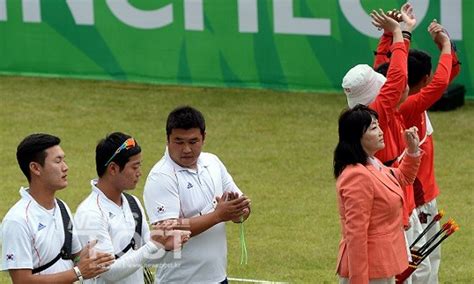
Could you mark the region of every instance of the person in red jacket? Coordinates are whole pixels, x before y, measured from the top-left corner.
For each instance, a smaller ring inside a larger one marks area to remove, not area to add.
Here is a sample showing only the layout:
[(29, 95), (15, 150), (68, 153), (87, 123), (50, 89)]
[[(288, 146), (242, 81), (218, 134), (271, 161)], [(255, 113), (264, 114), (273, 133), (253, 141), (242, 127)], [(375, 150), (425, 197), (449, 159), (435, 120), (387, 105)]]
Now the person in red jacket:
[[(390, 55), (391, 63), (388, 67), (386, 78), (367, 65), (357, 65), (348, 71), (343, 79), (342, 86), (347, 97), (348, 106), (351, 108), (358, 104), (367, 105), (378, 113), (380, 126), (384, 134), (385, 148), (377, 153), (376, 157), (385, 164), (391, 166), (405, 148), (403, 133), (405, 127), (403, 119), (397, 110), (408, 94), (407, 75), (407, 57), (410, 35), (417, 21), (412, 13), (413, 7), (408, 3), (403, 5), (399, 14), (391, 13), (372, 13), (373, 23), (377, 28), (383, 28), (385, 35), (390, 35), (390, 40), (387, 40), (388, 36), (383, 36), (379, 45), (386, 49), (383, 56), (380, 48), (377, 52), (374, 65), (384, 63), (384, 56)], [(415, 207), (411, 185), (405, 188), (405, 200), (403, 214), (404, 225), (409, 228), (409, 216)], [(404, 23), (403, 33), (398, 21), (400, 17)]]
[[(449, 84), (460, 72), (460, 65), (455, 50), (447, 34), (441, 25), (434, 20), (429, 26), (428, 31), (441, 52), (436, 70), (433, 76), (431, 74), (431, 57), (427, 54), (421, 51), (415, 50), (410, 50), (408, 60), (408, 81), (410, 88), (409, 96), (406, 101), (402, 104), (399, 110), (404, 119), (407, 126), (416, 126), (421, 140), (419, 145), (424, 152), (418, 174), (414, 184), (414, 195), (417, 213), (423, 229), (430, 223), (432, 219), (438, 212), (436, 198), (439, 194), (439, 188), (435, 181), (434, 168), (434, 148), (432, 135), (433, 128), (428, 116), (427, 111), (443, 94)], [(430, 270), (428, 276), (429, 278), (427, 283), (438, 283), (438, 273), (440, 262), (440, 246), (430, 254), (429, 259)], [(426, 235), (428, 239), (439, 230), (439, 222)]]
[[(451, 81), (459, 74), (460, 66), (455, 50), (442, 26), (435, 20), (428, 26), (428, 31), (439, 48), (441, 53), (435, 75), (431, 75), (431, 56), (423, 51), (413, 49), (409, 51), (408, 62), (408, 84), (410, 88), (409, 97), (399, 108), (399, 112), (405, 122), (406, 126), (417, 126), (421, 142), (420, 148), (426, 153), (423, 157), (421, 166), (414, 184), (414, 194), (413, 198), (415, 202), (417, 215), (420, 226), (412, 229), (414, 235), (409, 238), (409, 242), (416, 238), (438, 212), (435, 198), (440, 193), (434, 177), (434, 153), (432, 135), (433, 129), (426, 112), (442, 95)], [(422, 264), (414, 273), (412, 279), (413, 283), (437, 283), (440, 253), (438, 248)], [(388, 51), (390, 40), (390, 35), (384, 35), (385, 39), (381, 40), (376, 53), (379, 55), (378, 62), (383, 64), (376, 68), (383, 74), (383, 70), (387, 69), (390, 60)], [(439, 230), (439, 223), (427, 233), (426, 240)], [(424, 240), (418, 242), (421, 246)]]
[[(384, 150), (377, 153), (377, 158), (384, 162), (394, 161), (404, 149), (403, 142), (398, 144), (398, 134), (393, 131), (403, 129), (394, 117), (394, 111), (406, 97), (407, 93), (407, 50), (401, 27), (391, 10), (389, 13), (372, 11), (371, 15), (373, 20), (372, 23), (378, 28), (391, 35), (391, 41), (388, 45), (387, 51), (391, 54), (392, 63), (389, 67), (386, 76), (377, 73), (373, 68), (366, 64), (359, 64), (349, 70), (344, 77), (342, 82), (342, 86), (347, 97), (348, 106), (352, 108), (359, 103), (368, 106), (377, 112), (379, 116), (379, 123), (384, 133), (384, 139), (388, 144)], [(402, 12), (400, 16), (407, 22), (406, 27), (411, 30), (416, 23), (416, 20), (408, 14), (411, 8), (410, 4), (405, 4), (402, 8)]]

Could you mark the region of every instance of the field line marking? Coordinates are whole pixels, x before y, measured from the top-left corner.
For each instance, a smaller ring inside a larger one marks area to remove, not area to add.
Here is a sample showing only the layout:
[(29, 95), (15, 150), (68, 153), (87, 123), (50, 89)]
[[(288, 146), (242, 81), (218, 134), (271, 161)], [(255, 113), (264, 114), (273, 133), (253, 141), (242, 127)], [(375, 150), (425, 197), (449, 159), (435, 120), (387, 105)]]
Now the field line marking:
[(228, 280), (232, 281), (245, 282), (256, 283), (260, 283), (271, 284), (269, 283), (276, 284), (284, 284), (289, 282), (272, 281), (262, 280), (250, 279), (236, 278), (228, 277)]

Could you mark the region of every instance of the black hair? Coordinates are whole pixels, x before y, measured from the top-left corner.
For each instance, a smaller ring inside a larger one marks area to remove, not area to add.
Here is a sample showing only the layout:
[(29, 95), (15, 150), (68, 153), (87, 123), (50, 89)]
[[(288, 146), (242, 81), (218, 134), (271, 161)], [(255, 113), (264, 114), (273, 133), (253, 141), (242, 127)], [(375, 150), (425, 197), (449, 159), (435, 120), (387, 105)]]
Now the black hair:
[(408, 84), (410, 88), (416, 85), (427, 75), (430, 76), (432, 68), (431, 60), (431, 56), (427, 53), (423, 51), (414, 49), (410, 49), (408, 56)]
[(389, 62), (386, 62), (381, 64), (374, 70), (377, 72), (381, 74), (385, 77), (387, 77), (387, 75), (389, 67)]
[(173, 129), (183, 129), (187, 130), (193, 128), (199, 128), (202, 136), (204, 136), (205, 132), (205, 120), (201, 112), (194, 108), (190, 106), (180, 106), (173, 110), (168, 116), (166, 126), (166, 131), (168, 141), (169, 137)]
[(354, 165), (358, 163), (365, 165), (367, 162), (368, 155), (364, 150), (361, 143), (361, 139), (363, 135), (370, 126), (372, 122), (373, 118), (378, 119), (378, 114), (373, 110), (364, 105), (358, 104), (353, 108), (344, 110), (340, 115), (338, 124), (339, 140), (334, 152), (334, 175), (337, 179), (347, 165)]
[(31, 180), (31, 175), (30, 171), (29, 166), (31, 162), (36, 162), (43, 166), (47, 155), (46, 150), (50, 148), (60, 144), (61, 140), (57, 137), (49, 134), (39, 133), (35, 133), (37, 134), (32, 134), (24, 138), (20, 143), (17, 148), (16, 156), (20, 168), (26, 177), (29, 183)]
[[(427, 53), (423, 51), (414, 49), (410, 49), (408, 57), (407, 65), (408, 71), (408, 84), (410, 88), (411, 88), (417, 84), (426, 76), (431, 74), (432, 65), (431, 62), (431, 56)], [(375, 70), (377, 72), (385, 76), (386, 78), (388, 71), (390, 62), (386, 62), (379, 65)]]
[(121, 172), (131, 157), (140, 153), (141, 148), (135, 139), (135, 146), (129, 149), (123, 149), (106, 165), (109, 159), (112, 157), (119, 147), (121, 147), (125, 141), (132, 137), (128, 135), (120, 132), (115, 132), (106, 136), (104, 139), (100, 140), (96, 147), (96, 171), (98, 176), (102, 177), (106, 170), (108, 165), (113, 162), (119, 166)]

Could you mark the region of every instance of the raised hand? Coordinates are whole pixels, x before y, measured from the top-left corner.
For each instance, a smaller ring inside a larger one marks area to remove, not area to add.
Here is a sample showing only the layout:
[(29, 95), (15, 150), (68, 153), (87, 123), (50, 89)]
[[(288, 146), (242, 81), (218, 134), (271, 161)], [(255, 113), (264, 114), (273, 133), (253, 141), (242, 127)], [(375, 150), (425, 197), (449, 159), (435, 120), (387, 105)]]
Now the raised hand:
[(436, 19), (434, 19), (430, 24), (428, 28), (428, 32), (429, 32), (433, 40), (438, 46), (441, 49), (443, 45), (450, 45), (450, 40), (443, 27), (443, 26), (438, 23)]
[(405, 130), (404, 133), (407, 146), (407, 149), (408, 153), (413, 154), (417, 153), (419, 150), (419, 143), (420, 141), (417, 130), (418, 131), (417, 127), (414, 126), (410, 128)]
[(96, 240), (87, 244), (82, 250), (79, 255), (80, 259), (77, 265), (84, 279), (88, 279), (93, 278), (109, 270), (110, 265), (112, 265), (115, 260), (115, 256), (107, 253), (98, 252), (93, 248), (97, 242)]
[(401, 12), (396, 9), (392, 9), (392, 10), (386, 12), (387, 16), (393, 19), (398, 22), (399, 22), (403, 21), (402, 17)]
[(378, 12), (374, 10), (372, 11), (370, 15), (372, 19), (372, 24), (376, 27), (380, 29), (384, 29), (386, 31), (394, 33), (397, 29), (400, 30), (400, 25), (397, 21), (390, 17), (381, 9)]
[(402, 21), (403, 19), (404, 25), (404, 30), (411, 32), (414, 28), (417, 22), (416, 19), (414, 12), (413, 7), (410, 3), (405, 3), (401, 8), (400, 13)]

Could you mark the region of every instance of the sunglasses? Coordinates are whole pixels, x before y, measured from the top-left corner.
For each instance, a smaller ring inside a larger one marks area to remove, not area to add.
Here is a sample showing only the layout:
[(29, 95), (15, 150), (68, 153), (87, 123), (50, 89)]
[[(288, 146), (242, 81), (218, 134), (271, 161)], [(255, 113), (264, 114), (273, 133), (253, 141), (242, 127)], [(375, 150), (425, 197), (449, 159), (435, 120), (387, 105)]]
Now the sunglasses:
[(104, 166), (107, 167), (110, 162), (123, 150), (127, 150), (132, 148), (136, 146), (136, 143), (134, 139), (133, 138), (129, 138), (120, 146), (119, 146), (115, 152), (105, 164)]

